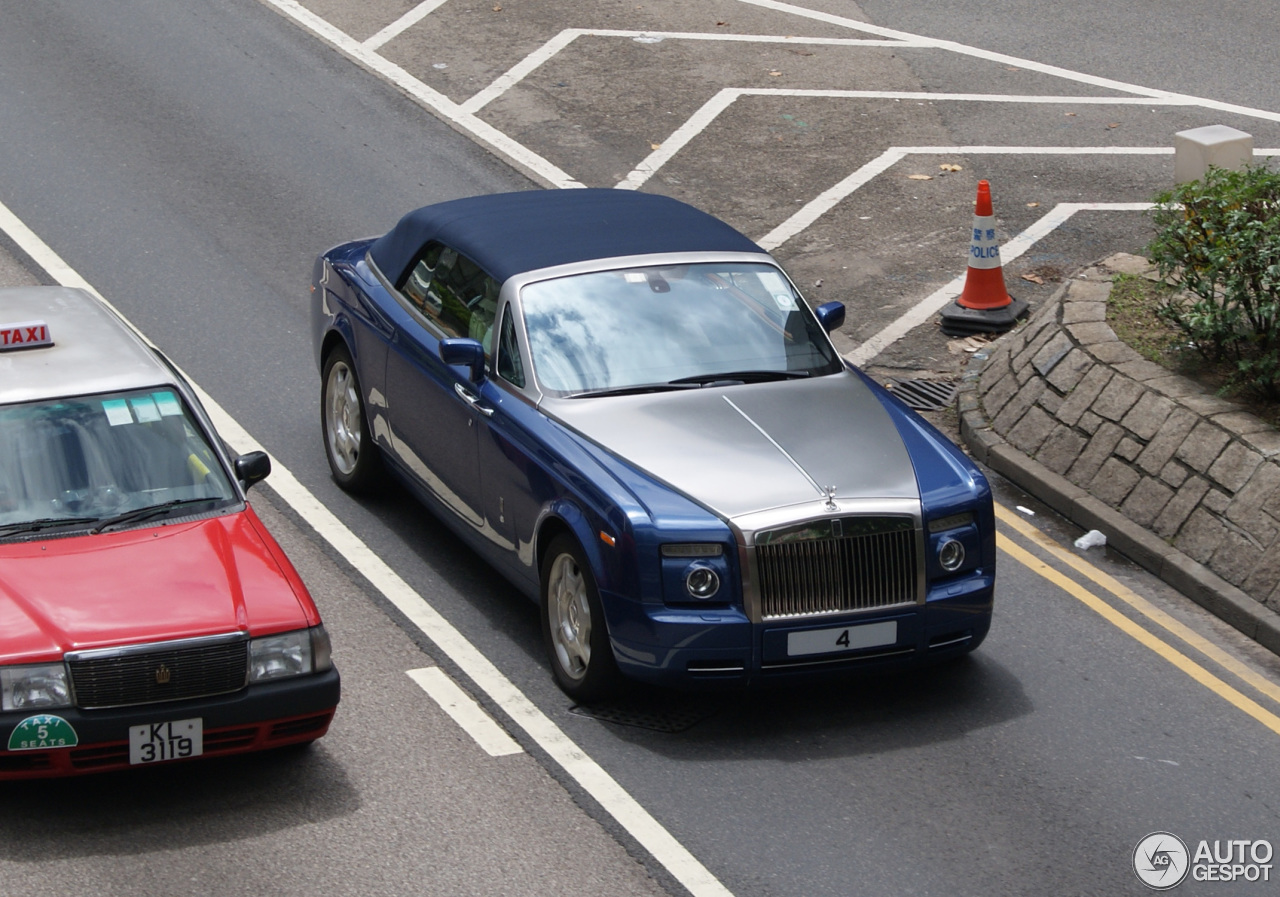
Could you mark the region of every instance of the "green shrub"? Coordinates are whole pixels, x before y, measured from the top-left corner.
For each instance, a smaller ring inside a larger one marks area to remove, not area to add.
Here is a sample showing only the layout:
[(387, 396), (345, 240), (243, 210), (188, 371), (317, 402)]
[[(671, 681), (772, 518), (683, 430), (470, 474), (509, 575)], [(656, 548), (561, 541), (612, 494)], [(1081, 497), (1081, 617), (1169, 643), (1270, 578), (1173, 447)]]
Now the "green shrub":
[(1210, 362), (1227, 362), (1234, 372), (1229, 386), (1245, 388), (1270, 399), (1280, 398), (1280, 173), (1261, 166), (1239, 171), (1210, 168), (1204, 178), (1159, 195), (1152, 216), (1157, 232), (1147, 251), (1162, 277), (1188, 295), (1161, 308), (1160, 315), (1187, 335), (1191, 343)]

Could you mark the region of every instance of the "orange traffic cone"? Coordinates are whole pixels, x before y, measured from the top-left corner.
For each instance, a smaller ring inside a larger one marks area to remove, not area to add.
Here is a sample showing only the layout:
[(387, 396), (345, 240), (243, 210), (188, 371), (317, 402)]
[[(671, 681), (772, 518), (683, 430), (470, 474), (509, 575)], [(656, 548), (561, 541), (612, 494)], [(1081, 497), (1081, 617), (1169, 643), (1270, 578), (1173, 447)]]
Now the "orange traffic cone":
[(1010, 297), (1005, 286), (998, 245), (989, 182), (979, 180), (968, 265), (964, 287), (960, 296), (941, 311), (943, 333), (951, 336), (1008, 331), (1027, 310), (1027, 302)]

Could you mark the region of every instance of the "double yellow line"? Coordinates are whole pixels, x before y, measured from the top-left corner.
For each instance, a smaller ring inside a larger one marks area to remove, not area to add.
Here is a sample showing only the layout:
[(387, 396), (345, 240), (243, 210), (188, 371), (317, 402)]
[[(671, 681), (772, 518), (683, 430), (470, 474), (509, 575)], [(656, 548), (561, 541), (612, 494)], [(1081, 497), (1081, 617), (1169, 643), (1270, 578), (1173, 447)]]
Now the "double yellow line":
[[(1002, 534), (997, 534), (998, 548), (1026, 567), (1071, 595), (1116, 627), (1210, 690), (1275, 732), (1280, 735), (1280, 716), (1246, 695), (1073, 579)], [(1090, 580), (1131, 608), (1255, 690), (1280, 705), (1280, 686), (1255, 671), (1210, 641), (1155, 606), (1112, 577), (1064, 548), (1011, 511), (997, 504), (996, 515), (1001, 524), (1015, 531), (1046, 554)]]

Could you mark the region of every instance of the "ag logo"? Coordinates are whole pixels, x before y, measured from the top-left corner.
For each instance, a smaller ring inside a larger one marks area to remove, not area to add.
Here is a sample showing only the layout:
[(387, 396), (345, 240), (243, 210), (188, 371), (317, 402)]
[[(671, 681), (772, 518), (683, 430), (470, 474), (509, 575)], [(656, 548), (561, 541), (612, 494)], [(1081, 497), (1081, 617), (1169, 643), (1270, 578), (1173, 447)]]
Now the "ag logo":
[(1175, 835), (1165, 832), (1156, 832), (1145, 837), (1137, 845), (1133, 854), (1133, 865), (1135, 872), (1142, 883), (1155, 890), (1166, 890), (1176, 887), (1185, 879), (1189, 870), (1189, 854), (1185, 843)]

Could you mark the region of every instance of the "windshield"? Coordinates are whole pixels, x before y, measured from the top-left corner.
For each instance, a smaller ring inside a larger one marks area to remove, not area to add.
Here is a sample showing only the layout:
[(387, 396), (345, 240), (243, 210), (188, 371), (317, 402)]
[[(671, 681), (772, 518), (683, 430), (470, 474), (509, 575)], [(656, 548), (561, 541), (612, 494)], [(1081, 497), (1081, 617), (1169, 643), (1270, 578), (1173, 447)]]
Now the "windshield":
[(0, 406), (0, 525), (15, 533), (22, 523), (39, 522), (39, 529), (76, 522), (92, 523), (139, 509), (206, 498), (213, 503), (235, 499), (235, 493), (211, 446), (175, 391), (163, 388)]
[(684, 380), (714, 380), (719, 375), (775, 373), (809, 377), (838, 372), (843, 366), (817, 320), (780, 270), (765, 263), (701, 263), (684, 265), (646, 267), (571, 276), (528, 284), (520, 295), (533, 364), (540, 386), (549, 393), (563, 395), (619, 390)]

